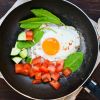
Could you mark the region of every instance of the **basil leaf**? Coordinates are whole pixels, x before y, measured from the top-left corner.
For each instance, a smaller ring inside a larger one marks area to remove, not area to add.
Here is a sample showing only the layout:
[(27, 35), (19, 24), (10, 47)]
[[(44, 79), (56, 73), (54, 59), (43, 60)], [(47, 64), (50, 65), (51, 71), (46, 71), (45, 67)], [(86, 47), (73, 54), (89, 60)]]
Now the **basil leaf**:
[(33, 46), (35, 44), (33, 42), (29, 41), (18, 41), (17, 44), (17, 48), (21, 49), (25, 48), (29, 48)]
[(65, 70), (68, 66), (72, 71), (72, 72), (76, 72), (74, 71), (78, 70), (81, 65), (83, 61), (84, 55), (82, 52), (77, 52), (75, 53), (74, 53), (68, 56), (68, 58), (64, 60), (64, 68)]
[(41, 17), (46, 17), (51, 20), (52, 20), (61, 25), (63, 24), (59, 18), (50, 12), (44, 9), (34, 9), (30, 11), (34, 14), (36, 15), (34, 16)]
[(37, 29), (39, 30), (35, 30), (34, 33), (35, 33), (34, 36), (34, 42), (36, 43), (40, 41), (44, 33), (41, 29)]

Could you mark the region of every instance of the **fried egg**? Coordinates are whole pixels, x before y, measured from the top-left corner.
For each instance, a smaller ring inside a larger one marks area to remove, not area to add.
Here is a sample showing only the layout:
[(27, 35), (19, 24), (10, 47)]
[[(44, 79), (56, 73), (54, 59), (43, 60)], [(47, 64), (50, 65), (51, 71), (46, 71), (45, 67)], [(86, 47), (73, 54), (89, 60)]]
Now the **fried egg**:
[(35, 46), (31, 47), (31, 57), (34, 58), (38, 56), (40, 56), (51, 61), (56, 61), (60, 59), (64, 59), (63, 60), (65, 59), (71, 54), (77, 51), (79, 46), (80, 46), (80, 37), (78, 32), (74, 27), (70, 26), (60, 26), (53, 24), (45, 24), (40, 27), (42, 28), (44, 33), (42, 38), (41, 39)]

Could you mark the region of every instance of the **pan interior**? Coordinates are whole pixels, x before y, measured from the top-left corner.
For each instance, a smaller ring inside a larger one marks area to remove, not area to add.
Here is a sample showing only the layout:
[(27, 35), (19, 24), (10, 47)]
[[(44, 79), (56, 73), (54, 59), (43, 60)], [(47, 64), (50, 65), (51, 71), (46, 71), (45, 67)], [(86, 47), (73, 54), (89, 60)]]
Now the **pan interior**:
[[(96, 61), (98, 49), (98, 46), (96, 34), (93, 28), (93, 27), (87, 17), (79, 10), (70, 4), (66, 2), (59, 0), (33, 0), (35, 1), (31, 1), (20, 6), (10, 13), (3, 23), (0, 29), (0, 69), (3, 75), (8, 82), (9, 83), (16, 89), (22, 93), (29, 96), (33, 98), (44, 99), (53, 99), (61, 97), (66, 95), (72, 92), (83, 83), (85, 79), (86, 79), (93, 69)], [(65, 78), (60, 79), (60, 81), (62, 85), (60, 89), (59, 90), (55, 90), (50, 86), (47, 84), (34, 85), (31, 83), (32, 79), (30, 79), (27, 77), (19, 75), (16, 75), (14, 71), (14, 64), (11, 60), (10, 53), (13, 46), (14, 46), (17, 39), (18, 33), (22, 31), (19, 27), (19, 26), (18, 22), (23, 19), (30, 18), (32, 15), (30, 11), (31, 9), (35, 9), (33, 8), (42, 8), (46, 9), (50, 11), (59, 17), (66, 25), (70, 25), (75, 27), (76, 29), (82, 33), (81, 44), (81, 50), (84, 51), (85, 56), (84, 61), (82, 65), (78, 71), (72, 74), (69, 78), (65, 79)]]

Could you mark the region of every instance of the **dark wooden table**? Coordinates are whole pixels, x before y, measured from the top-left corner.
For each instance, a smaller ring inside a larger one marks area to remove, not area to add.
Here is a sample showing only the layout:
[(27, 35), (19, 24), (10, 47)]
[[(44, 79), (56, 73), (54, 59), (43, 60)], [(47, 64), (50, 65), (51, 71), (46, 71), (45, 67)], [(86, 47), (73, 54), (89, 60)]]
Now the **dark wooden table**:
[[(74, 3), (84, 10), (90, 17), (91, 18), (96, 21), (97, 21), (100, 16), (100, 0), (68, 0)], [(28, 100), (28, 99), (20, 95), (13, 90), (7, 85), (3, 79), (0, 79), (0, 100)], [(14, 3), (16, 0), (0, 0), (0, 18), (5, 14)], [(76, 100), (96, 100), (96, 99), (93, 95), (89, 94), (84, 90), (82, 90), (79, 95), (78, 95)], [(100, 83), (100, 77), (99, 79), (100, 75), (100, 63), (97, 68), (91, 77), (91, 78), (97, 82), (99, 85)]]

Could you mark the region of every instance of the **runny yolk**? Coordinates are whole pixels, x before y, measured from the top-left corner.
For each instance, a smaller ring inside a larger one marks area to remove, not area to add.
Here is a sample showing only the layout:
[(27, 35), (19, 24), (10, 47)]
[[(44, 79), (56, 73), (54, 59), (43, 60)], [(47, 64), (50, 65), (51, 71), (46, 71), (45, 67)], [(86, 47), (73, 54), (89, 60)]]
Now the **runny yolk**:
[(42, 47), (45, 53), (49, 55), (54, 55), (59, 51), (60, 47), (60, 45), (58, 41), (54, 38), (49, 38), (47, 39), (43, 42)]

